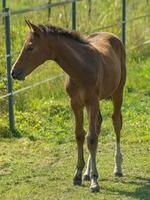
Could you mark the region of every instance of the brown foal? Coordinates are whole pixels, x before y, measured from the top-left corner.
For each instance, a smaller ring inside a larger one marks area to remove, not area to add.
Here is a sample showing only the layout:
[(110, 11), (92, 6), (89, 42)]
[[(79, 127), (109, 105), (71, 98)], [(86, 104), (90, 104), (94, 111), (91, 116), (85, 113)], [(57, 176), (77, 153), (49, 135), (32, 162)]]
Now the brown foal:
[(84, 174), (84, 180), (90, 180), (91, 184), (90, 188), (92, 192), (99, 191), (100, 188), (97, 181), (98, 177), (98, 174), (96, 166), (96, 154), (99, 134), (101, 128), (102, 118), (99, 107), (99, 101), (108, 97), (111, 97), (113, 103), (114, 109), (112, 117), (114, 128), (116, 135), (115, 164), (115, 168), (114, 170), (115, 176), (122, 176), (122, 171), (121, 166), (122, 160), (122, 156), (120, 148), (120, 133), (122, 126), (122, 121), (121, 108), (123, 97), (123, 89), (125, 84), (126, 76), (125, 54), (125, 50), (122, 43), (114, 34), (105, 32), (95, 33), (84, 39), (76, 32), (66, 30), (62, 28), (50, 25), (38, 25), (34, 24), (27, 20), (26, 22), (30, 29), (29, 33), (18, 58), (13, 67), (12, 73), (13, 79), (23, 80), (37, 67), (47, 60), (53, 60), (68, 74), (66, 84), (66, 90), (70, 97), (71, 102), (71, 106), (75, 116), (75, 131), (78, 151), (77, 168), (73, 181), (75, 185), (80, 185), (82, 181), (82, 172), (85, 165), (83, 150), (83, 146), (85, 138), (85, 132), (83, 128), (83, 110), (85, 106), (87, 110), (89, 126), (87, 136), (87, 144), (89, 152), (89, 156), (86, 170)]

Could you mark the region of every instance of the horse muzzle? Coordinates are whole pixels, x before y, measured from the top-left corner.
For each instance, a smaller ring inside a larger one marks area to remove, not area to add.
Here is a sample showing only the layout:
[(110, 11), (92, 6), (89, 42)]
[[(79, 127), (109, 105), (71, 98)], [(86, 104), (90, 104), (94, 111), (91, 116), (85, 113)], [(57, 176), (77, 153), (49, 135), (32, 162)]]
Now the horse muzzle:
[(21, 80), (25, 80), (25, 78), (24, 71), (21, 69), (16, 69), (18, 70), (13, 69), (11, 73), (11, 74), (13, 78), (14, 79)]

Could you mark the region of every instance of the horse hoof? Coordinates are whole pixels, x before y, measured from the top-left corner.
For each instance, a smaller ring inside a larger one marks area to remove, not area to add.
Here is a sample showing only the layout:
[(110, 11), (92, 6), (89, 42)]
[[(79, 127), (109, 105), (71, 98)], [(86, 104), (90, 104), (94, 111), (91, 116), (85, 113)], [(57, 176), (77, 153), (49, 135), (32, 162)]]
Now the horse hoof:
[(73, 185), (76, 186), (80, 186), (82, 182), (81, 178), (77, 177), (76, 176), (73, 180)]
[(83, 176), (83, 180), (86, 181), (90, 181), (90, 176), (86, 174), (86, 175)]
[(116, 172), (114, 173), (115, 177), (122, 177), (123, 175), (123, 174), (119, 172)]
[(95, 184), (90, 187), (90, 191), (93, 193), (101, 191), (100, 190), (100, 186), (97, 184)]

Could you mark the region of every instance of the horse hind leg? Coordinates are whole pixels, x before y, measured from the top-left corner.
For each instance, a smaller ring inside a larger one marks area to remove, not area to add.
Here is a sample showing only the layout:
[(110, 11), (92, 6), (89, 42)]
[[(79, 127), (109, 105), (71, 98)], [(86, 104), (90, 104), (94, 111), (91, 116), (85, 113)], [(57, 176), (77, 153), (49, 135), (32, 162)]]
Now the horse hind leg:
[(91, 159), (90, 155), (89, 155), (86, 168), (83, 178), (84, 181), (90, 181), (90, 171), (91, 163)]
[[(90, 155), (89, 155), (86, 168), (83, 178), (83, 180), (88, 181), (90, 181), (90, 172), (91, 160)], [(100, 110), (99, 110), (96, 123), (96, 132), (98, 136), (100, 133), (101, 126), (102, 122), (102, 118)]]
[[(83, 178), (84, 181), (90, 181), (90, 175), (91, 163), (91, 159), (90, 155), (89, 155), (86, 168)], [(99, 110), (96, 123), (96, 132), (98, 136), (100, 133), (102, 121), (102, 118), (100, 110)]]
[(123, 88), (118, 90), (117, 90), (113, 96), (112, 95), (112, 100), (114, 109), (112, 117), (113, 123), (114, 128), (116, 136), (115, 155), (115, 159), (114, 157), (115, 162), (114, 175), (119, 177), (123, 175), (122, 172), (122, 167), (121, 167), (123, 159), (122, 156), (120, 145), (120, 134), (122, 127), (122, 118), (121, 109), (123, 98)]

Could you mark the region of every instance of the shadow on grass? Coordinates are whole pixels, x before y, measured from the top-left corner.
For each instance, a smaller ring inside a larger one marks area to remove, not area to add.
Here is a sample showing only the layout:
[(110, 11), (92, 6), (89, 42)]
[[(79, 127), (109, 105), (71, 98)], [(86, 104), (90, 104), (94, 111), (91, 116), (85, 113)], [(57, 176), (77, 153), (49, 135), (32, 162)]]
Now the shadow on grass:
[(16, 130), (11, 131), (9, 128), (5, 127), (0, 127), (0, 138), (10, 138), (14, 137), (17, 138), (21, 138), (22, 137), (20, 132)]
[(0, 138), (6, 139), (13, 138), (19, 139), (23, 137), (24, 136), (26, 136), (30, 139), (28, 140), (35, 141), (38, 139), (34, 136), (29, 134), (30, 133), (25, 132), (21, 132), (17, 130), (15, 130), (11, 131), (9, 128), (5, 127), (0, 127)]
[[(116, 192), (120, 194), (120, 195), (124, 195), (129, 198), (132, 198), (130, 197), (140, 200), (149, 200), (150, 198), (150, 178), (136, 177), (131, 181), (125, 181), (121, 179), (119, 181), (118, 177), (117, 180), (111, 180), (113, 182), (120, 182), (124, 184), (128, 184), (137, 185), (138, 188), (135, 191), (131, 192), (130, 192), (126, 190), (121, 190), (118, 188), (119, 189), (113, 188), (115, 189), (109, 188), (105, 189), (108, 190), (111, 192)], [(101, 180), (104, 181), (111, 181), (107, 179), (106, 179)]]

